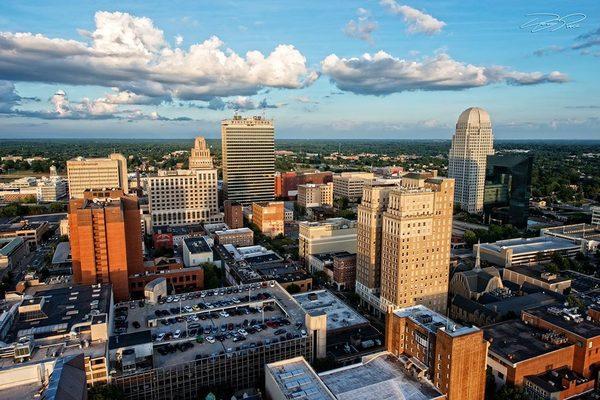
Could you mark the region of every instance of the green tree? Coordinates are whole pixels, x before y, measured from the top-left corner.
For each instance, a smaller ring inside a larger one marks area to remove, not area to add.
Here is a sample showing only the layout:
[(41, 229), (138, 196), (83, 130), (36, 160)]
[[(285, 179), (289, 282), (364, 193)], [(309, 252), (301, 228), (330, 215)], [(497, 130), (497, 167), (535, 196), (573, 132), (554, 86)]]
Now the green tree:
[(507, 384), (506, 384), (493, 396), (494, 400), (529, 400), (529, 397), (525, 391), (521, 388), (517, 387)]
[(125, 399), (125, 396), (121, 389), (114, 385), (96, 385), (89, 389), (88, 394), (88, 400), (121, 400)]
[(463, 238), (469, 247), (471, 247), (475, 244), (476, 244), (478, 239), (476, 233), (470, 230), (466, 230), (463, 235)]
[(221, 271), (218, 267), (211, 263), (204, 263), (200, 265), (204, 268), (204, 289), (212, 289), (217, 288), (221, 286)]

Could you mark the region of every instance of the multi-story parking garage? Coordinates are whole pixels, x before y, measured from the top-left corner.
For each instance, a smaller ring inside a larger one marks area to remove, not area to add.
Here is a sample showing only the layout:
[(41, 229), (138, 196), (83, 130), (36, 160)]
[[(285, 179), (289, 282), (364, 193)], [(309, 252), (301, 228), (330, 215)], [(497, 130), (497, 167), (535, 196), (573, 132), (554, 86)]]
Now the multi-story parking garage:
[(262, 383), (264, 364), (291, 357), (302, 356), (311, 361), (315, 355), (322, 356), (325, 347), (326, 317), (323, 313), (307, 313), (278, 283), (272, 281), (191, 293), (162, 299), (158, 304), (122, 303), (117, 305), (113, 329), (122, 333), (112, 337), (109, 345), (111, 377), (112, 383), (123, 389), (128, 399), (194, 399), (207, 387), (226, 385), (234, 389), (252, 387)]

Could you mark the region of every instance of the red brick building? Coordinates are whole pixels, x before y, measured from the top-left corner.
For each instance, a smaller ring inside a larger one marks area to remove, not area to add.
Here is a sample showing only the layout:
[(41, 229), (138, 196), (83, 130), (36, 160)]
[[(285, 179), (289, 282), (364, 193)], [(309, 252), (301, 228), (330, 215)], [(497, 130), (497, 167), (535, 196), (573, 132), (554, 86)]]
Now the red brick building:
[(338, 290), (353, 290), (355, 285), (356, 277), (356, 254), (348, 253), (345, 254), (342, 253), (334, 255), (332, 268), (333, 272), (333, 280), (336, 285)]
[(145, 263), (145, 272), (142, 274), (136, 274), (129, 277), (129, 287), (131, 298), (143, 298), (145, 285), (155, 279), (163, 276), (167, 282), (167, 287), (170, 292), (178, 293), (201, 290), (204, 288), (204, 271), (202, 267), (190, 267), (186, 268), (174, 259), (163, 258), (159, 258)]
[(323, 172), (304, 172), (298, 173), (293, 171), (276, 174), (275, 179), (275, 197), (287, 199), (294, 198), (298, 189), (298, 185), (311, 184), (325, 184), (333, 181), (333, 173), (329, 171)]
[(224, 203), (224, 221), (227, 226), (232, 229), (242, 228), (244, 220), (243, 213), (243, 207), (241, 203), (227, 200)]
[(141, 233), (140, 211), (137, 197), (126, 195), (120, 190), (86, 190), (82, 199), (70, 200), (68, 214), (74, 283), (81, 284), (111, 283), (116, 301), (128, 300), (129, 296), (128, 276), (144, 272)]

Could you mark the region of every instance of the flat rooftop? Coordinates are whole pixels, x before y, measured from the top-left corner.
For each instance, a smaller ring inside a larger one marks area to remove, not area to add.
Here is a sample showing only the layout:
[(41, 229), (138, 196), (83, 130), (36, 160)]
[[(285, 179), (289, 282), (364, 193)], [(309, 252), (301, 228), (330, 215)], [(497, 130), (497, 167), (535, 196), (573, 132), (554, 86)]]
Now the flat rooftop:
[(363, 358), (361, 363), (322, 373), (319, 376), (332, 393), (340, 400), (395, 400), (399, 399), (408, 400), (422, 400), (441, 399), (446, 398), (431, 383), (425, 380), (418, 380), (412, 376), (411, 372), (407, 371), (399, 359), (390, 353), (384, 352)]
[(61, 242), (57, 244), (52, 260), (52, 264), (61, 264), (71, 262), (71, 257), (70, 242)]
[(350, 328), (356, 326), (367, 325), (368, 321), (354, 310), (337, 297), (327, 290), (318, 290), (294, 295), (293, 297), (297, 300), (307, 313), (314, 315), (327, 314), (327, 328), (328, 332), (334, 331), (339, 329)]
[(205, 238), (200, 236), (201, 237), (191, 237), (184, 239), (184, 243), (191, 253), (195, 254), (200, 253), (212, 252), (212, 251)]
[(515, 363), (531, 359), (550, 352), (569, 346), (568, 343), (557, 344), (542, 339), (542, 335), (549, 332), (526, 324), (520, 320), (512, 320), (487, 326), (482, 328), (484, 332), (484, 338), (490, 342), (489, 351), (511, 363)]
[(480, 244), (481, 248), (490, 251), (498, 253), (508, 249), (512, 250), (514, 255), (552, 251), (557, 251), (571, 249), (578, 249), (580, 246), (568, 240), (554, 237), (540, 236), (542, 237), (524, 238), (519, 238), (503, 240), (492, 243), (484, 243)]
[(587, 321), (585, 313), (581, 313), (581, 322), (576, 322), (571, 319), (567, 320), (564, 318), (565, 314), (565, 309), (559, 310), (555, 307), (550, 307), (544, 306), (526, 310), (525, 312), (531, 315), (539, 317), (549, 323), (572, 333), (586, 339), (589, 339), (600, 336), (600, 325), (597, 324), (591, 321)]
[(324, 384), (316, 373), (303, 357), (297, 357), (295, 358), (273, 363), (266, 365), (267, 369), (274, 379), (282, 393), (288, 398), (293, 399), (324, 400), (335, 400), (336, 398)]
[(422, 305), (417, 305), (395, 310), (394, 314), (400, 317), (405, 317), (409, 319), (433, 333), (436, 333), (438, 329), (444, 329), (446, 333), (452, 336), (459, 336), (479, 331), (479, 328), (472, 326), (471, 327), (463, 326), (444, 316)]
[(600, 240), (600, 227), (595, 225), (587, 224), (575, 224), (569, 225), (555, 227), (545, 228), (541, 231), (542, 234), (547, 233), (553, 234), (562, 235), (566, 237), (577, 239), (594, 240)]
[[(153, 342), (155, 365), (162, 367), (195, 360), (196, 356), (208, 357), (287, 340), (294, 340), (302, 337), (302, 330), (306, 330), (305, 323), (305, 312), (294, 298), (278, 284), (274, 282), (264, 282), (188, 293), (183, 295), (169, 296), (164, 304), (139, 306), (139, 302), (126, 302), (115, 305), (116, 310), (127, 308), (127, 334), (150, 331), (147, 337), (154, 338), (161, 334), (174, 334), (177, 330), (181, 331), (181, 337), (177, 339), (173, 338)], [(163, 354), (157, 351), (162, 345), (190, 342), (193, 346), (189, 351)], [(247, 335), (244, 341), (234, 341), (238, 332), (244, 325), (261, 325), (261, 330)], [(214, 343), (207, 342), (197, 343), (196, 339), (198, 335), (215, 337)], [(122, 340), (112, 339), (110, 344), (114, 344)], [(139, 322), (139, 328), (134, 328), (134, 322)], [(218, 335), (223, 335), (223, 342), (218, 339)], [(275, 321), (283, 322), (272, 326)], [(130, 339), (122, 339), (126, 342)]]
[(513, 266), (508, 269), (522, 275), (529, 277), (548, 283), (561, 283), (571, 281), (571, 278), (558, 274), (545, 274), (543, 268), (532, 266)]
[(339, 252), (332, 252), (313, 254), (310, 256), (314, 257), (324, 263), (332, 263), (335, 257), (350, 257), (356, 254), (345, 251), (341, 251)]

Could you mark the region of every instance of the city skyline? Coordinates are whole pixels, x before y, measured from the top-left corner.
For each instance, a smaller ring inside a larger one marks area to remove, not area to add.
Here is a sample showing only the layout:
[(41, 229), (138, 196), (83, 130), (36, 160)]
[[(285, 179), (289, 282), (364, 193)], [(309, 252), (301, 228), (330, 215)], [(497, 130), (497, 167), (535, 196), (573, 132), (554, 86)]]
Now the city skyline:
[[(277, 138), (386, 139), (451, 139), (457, 114), (468, 107), (479, 106), (490, 112), (496, 139), (593, 139), (598, 137), (598, 82), (592, 77), (598, 58), (598, 6), (592, 2), (554, 6), (539, 2), (494, 4), (482, 10), (467, 3), (456, 4), (425, 1), (404, 2), (387, 0), (326, 3), (304, 8), (298, 5), (273, 3), (213, 3), (198, 7), (183, 3), (168, 7), (124, 3), (118, 8), (103, 2), (66, 7), (6, 2), (0, 5), (0, 138), (193, 138), (199, 134), (209, 139), (218, 138), (220, 121), (236, 114), (272, 117), (277, 123)], [(531, 32), (532, 27), (521, 28), (536, 12), (585, 14), (585, 20), (551, 31)]]

